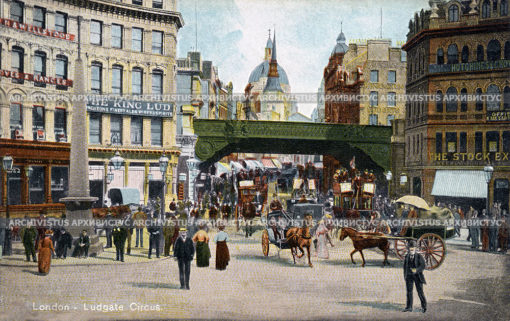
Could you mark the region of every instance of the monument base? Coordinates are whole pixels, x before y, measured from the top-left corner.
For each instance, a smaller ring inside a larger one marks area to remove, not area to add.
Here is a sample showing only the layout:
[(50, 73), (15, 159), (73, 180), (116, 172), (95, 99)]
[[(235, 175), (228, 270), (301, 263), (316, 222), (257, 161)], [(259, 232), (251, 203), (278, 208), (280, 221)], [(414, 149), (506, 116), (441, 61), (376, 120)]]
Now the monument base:
[(95, 232), (95, 227), (91, 207), (92, 209), (92, 203), (98, 199), (94, 197), (67, 197), (59, 200), (66, 205), (66, 218), (69, 223), (68, 227), (66, 229), (73, 237), (73, 248), (71, 253), (74, 253), (74, 246), (75, 242), (79, 237), (83, 230), (85, 230), (90, 240), (90, 244), (88, 252), (88, 257), (94, 257), (99, 255), (103, 250), (103, 246)]

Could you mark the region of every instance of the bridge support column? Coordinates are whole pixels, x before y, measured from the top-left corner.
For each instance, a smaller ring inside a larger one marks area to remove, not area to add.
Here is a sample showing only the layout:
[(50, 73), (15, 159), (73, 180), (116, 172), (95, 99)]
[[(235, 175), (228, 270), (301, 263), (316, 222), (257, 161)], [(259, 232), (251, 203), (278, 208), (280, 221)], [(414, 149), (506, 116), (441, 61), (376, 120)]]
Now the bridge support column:
[(194, 191), (195, 185), (195, 180), (198, 175), (199, 171), (198, 167), (200, 163), (200, 161), (194, 158), (191, 158), (186, 161), (188, 168), (189, 185), (188, 186), (188, 195), (189, 201), (194, 202), (195, 200), (195, 195)]

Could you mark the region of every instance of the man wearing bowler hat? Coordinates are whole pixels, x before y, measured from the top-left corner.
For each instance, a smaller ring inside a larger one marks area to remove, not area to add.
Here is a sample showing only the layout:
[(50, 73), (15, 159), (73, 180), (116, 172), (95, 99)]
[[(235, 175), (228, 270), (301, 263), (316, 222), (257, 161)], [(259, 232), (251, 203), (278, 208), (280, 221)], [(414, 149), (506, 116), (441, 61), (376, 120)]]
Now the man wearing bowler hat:
[(403, 268), (404, 272), (404, 276), (406, 284), (407, 298), (406, 307), (402, 312), (411, 312), (413, 305), (413, 283), (416, 287), (416, 289), (421, 302), (422, 312), (425, 314), (427, 307), (426, 299), (423, 290), (423, 284), (427, 284), (424, 277), (423, 272), (425, 268), (425, 260), (421, 254), (416, 251), (416, 245), (414, 241), (410, 241), (408, 244), (409, 251), (405, 258)]
[(180, 282), (181, 286), (180, 289), (185, 289), (189, 290), (190, 269), (194, 254), (195, 251), (192, 239), (187, 233), (186, 228), (181, 228), (180, 235), (177, 239), (174, 246), (174, 256), (178, 262)]

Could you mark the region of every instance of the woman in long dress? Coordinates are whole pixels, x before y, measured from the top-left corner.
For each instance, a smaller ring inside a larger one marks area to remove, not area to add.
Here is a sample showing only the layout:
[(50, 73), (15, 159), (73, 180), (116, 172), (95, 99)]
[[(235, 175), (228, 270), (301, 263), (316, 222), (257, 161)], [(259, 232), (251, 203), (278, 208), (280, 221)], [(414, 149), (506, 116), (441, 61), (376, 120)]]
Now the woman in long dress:
[(207, 233), (203, 224), (200, 225), (200, 230), (194, 235), (192, 239), (196, 244), (196, 257), (197, 267), (209, 267), (209, 260), (211, 256), (210, 250), (208, 245), (209, 237)]
[(230, 240), (228, 234), (224, 231), (225, 227), (223, 223), (219, 223), (218, 226), (219, 232), (215, 235), (214, 241), (217, 245), (216, 252), (216, 270), (225, 270), (229, 262), (230, 258), (229, 250), (227, 244)]
[(45, 237), (39, 240), (38, 245), (38, 265), (39, 273), (45, 274), (49, 273), (51, 262), (52, 253), (54, 253), (54, 249), (53, 244), (51, 237), (53, 235), (52, 231), (47, 231)]
[(318, 227), (316, 231), (316, 237), (318, 241), (317, 250), (316, 255), (317, 253), (318, 258), (324, 259), (328, 259), (329, 257), (329, 253), (327, 247), (327, 242), (329, 242), (332, 247), (334, 246), (329, 235), (329, 231), (328, 224), (324, 221), (326, 220), (321, 220)]

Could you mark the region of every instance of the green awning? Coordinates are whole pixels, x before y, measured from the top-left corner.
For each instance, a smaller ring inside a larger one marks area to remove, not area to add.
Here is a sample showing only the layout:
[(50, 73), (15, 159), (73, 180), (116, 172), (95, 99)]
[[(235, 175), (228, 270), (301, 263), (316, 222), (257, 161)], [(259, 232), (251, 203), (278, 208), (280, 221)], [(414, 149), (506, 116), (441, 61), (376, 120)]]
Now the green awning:
[(437, 170), (435, 176), (434, 182), (431, 195), (436, 196), (458, 197), (469, 198), (487, 198), (487, 184), (485, 180), (485, 176), (483, 171), (453, 170)]

